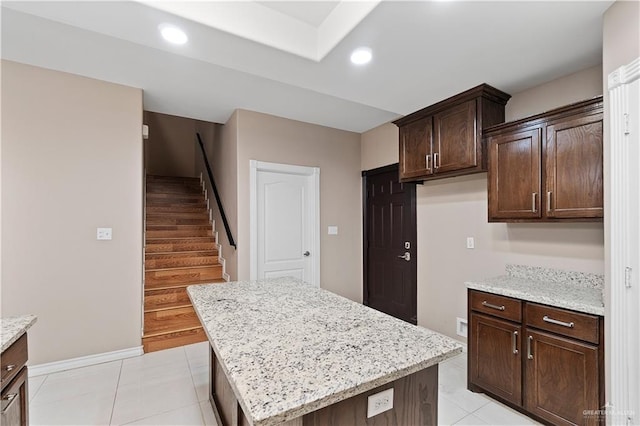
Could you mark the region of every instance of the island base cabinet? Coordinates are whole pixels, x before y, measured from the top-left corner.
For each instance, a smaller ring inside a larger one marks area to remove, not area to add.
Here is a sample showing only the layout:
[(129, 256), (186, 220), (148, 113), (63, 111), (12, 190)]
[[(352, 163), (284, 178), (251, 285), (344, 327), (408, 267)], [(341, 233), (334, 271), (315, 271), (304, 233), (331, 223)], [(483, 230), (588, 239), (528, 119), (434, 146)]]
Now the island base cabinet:
[(471, 384), (477, 385), (508, 401), (522, 405), (521, 347), (521, 327), (510, 322), (471, 312), (471, 325), (473, 343), (469, 345), (469, 380)]
[(27, 403), (28, 399), (27, 378), (27, 367), (23, 367), (20, 372), (2, 392), (1, 397), (0, 420), (0, 425), (7, 426), (28, 426), (28, 408)]
[(597, 415), (589, 416), (588, 412), (599, 413), (598, 372), (603, 366), (598, 365), (598, 347), (589, 344), (527, 329), (527, 355), (525, 363), (526, 387), (525, 409), (531, 413), (556, 425), (598, 425), (602, 420)]
[[(367, 391), (279, 424), (281, 426), (343, 426), (348, 425), (379, 426), (420, 426), (437, 425), (438, 389), (438, 364), (432, 366), (386, 384)], [(212, 349), (210, 349), (210, 400), (218, 426), (250, 426), (251, 424), (238, 401), (226, 376)], [(368, 397), (393, 387), (393, 408), (371, 417), (367, 417)]]

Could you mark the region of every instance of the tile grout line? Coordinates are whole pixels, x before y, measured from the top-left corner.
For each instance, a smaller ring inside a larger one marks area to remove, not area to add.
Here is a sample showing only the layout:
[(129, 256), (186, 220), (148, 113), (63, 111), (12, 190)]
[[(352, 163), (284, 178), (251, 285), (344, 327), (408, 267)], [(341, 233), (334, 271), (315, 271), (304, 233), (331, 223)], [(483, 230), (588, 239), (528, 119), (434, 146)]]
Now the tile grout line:
[(113, 424), (112, 423), (116, 400), (117, 398), (120, 381), (122, 373), (123, 364), (123, 360), (120, 360), (120, 368), (118, 374), (118, 379), (116, 384), (116, 388), (114, 394), (112, 406), (109, 421), (109, 425)]
[[(48, 378), (50, 374), (46, 374), (44, 378), (40, 384), (37, 388), (32, 397), (29, 398), (29, 404), (32, 404), (39, 392), (42, 387)], [(38, 377), (40, 376), (35, 376)]]
[(198, 401), (197, 403), (200, 414), (201, 421), (203, 426), (206, 426), (206, 420), (203, 413), (201, 405), (201, 401), (199, 401), (198, 393), (197, 389), (193, 375), (193, 371), (191, 362), (188, 355), (187, 354), (186, 347), (183, 346), (184, 351), (187, 362), (188, 367), (194, 389), (195, 395), (196, 393), (196, 398)]

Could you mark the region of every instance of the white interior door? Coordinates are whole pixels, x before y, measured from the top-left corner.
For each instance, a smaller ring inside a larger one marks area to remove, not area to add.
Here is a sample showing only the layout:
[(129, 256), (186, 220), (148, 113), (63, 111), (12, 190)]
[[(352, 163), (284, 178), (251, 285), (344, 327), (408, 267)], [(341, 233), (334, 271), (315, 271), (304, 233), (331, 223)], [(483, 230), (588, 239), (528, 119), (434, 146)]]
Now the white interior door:
[(315, 168), (252, 161), (251, 166), (252, 185), (251, 220), (252, 224), (251, 245), (251, 279), (259, 279), (292, 276), (319, 287), (319, 225), (318, 202), (319, 181), (318, 177), (319, 169)]

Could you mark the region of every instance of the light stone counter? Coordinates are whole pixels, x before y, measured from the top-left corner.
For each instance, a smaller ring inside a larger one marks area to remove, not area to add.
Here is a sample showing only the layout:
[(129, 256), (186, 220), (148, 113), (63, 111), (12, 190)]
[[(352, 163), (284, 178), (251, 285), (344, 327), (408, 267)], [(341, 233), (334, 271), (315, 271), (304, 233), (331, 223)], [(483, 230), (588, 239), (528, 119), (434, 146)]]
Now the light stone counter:
[(1, 349), (0, 353), (2, 353), (16, 341), (35, 323), (37, 319), (35, 315), (23, 315), (21, 316), (9, 317), (0, 319), (0, 327)]
[(271, 425), (293, 419), (429, 367), (461, 352), (462, 348), (456, 341), (433, 331), (404, 322), (324, 290), (311, 287), (291, 277), (268, 280), (194, 286), (188, 287), (188, 293), (208, 335), (212, 347), (248, 420), (254, 425)]
[(603, 289), (605, 278), (601, 275), (519, 265), (507, 265), (507, 275), (476, 281), (469, 281), (465, 283), (467, 288), (524, 300), (586, 313), (604, 316)]

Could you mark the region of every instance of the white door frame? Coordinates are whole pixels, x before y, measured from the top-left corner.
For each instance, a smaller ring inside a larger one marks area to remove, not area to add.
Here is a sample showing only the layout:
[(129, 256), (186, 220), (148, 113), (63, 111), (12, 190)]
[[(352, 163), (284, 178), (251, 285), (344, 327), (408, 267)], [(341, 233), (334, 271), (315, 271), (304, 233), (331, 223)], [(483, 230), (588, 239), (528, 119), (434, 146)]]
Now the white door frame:
[[(610, 248), (607, 253), (607, 282), (609, 306), (606, 321), (606, 354), (610, 387), (607, 391), (607, 424), (638, 424), (640, 420), (640, 369), (638, 365), (640, 354), (640, 313), (638, 309), (640, 298), (640, 251), (637, 246), (640, 235), (632, 234), (638, 231), (638, 218), (640, 214), (640, 175), (637, 171), (640, 158), (629, 158), (640, 153), (640, 141), (637, 106), (639, 97), (640, 57), (620, 68), (608, 75), (610, 136), (608, 165), (610, 178), (607, 187), (609, 204), (605, 216)], [(635, 103), (636, 112), (631, 109)]]
[(320, 169), (316, 167), (301, 166), (266, 162), (254, 160), (250, 160), (250, 279), (254, 280), (258, 279), (258, 258), (257, 251), (258, 213), (257, 209), (258, 203), (257, 179), (258, 171), (272, 172), (295, 175), (308, 176), (312, 177), (312, 194), (310, 194), (311, 214), (311, 221), (314, 225), (310, 233), (311, 237), (310, 246), (313, 254), (311, 257), (311, 285), (320, 287)]

